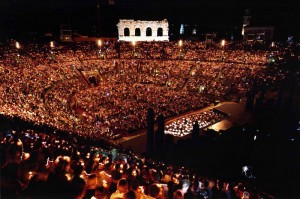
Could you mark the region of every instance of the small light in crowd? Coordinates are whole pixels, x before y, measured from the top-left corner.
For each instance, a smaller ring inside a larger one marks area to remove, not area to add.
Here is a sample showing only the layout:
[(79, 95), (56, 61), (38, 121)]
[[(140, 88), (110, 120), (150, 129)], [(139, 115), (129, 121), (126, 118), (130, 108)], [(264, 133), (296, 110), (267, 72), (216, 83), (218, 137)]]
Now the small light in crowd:
[(102, 41), (100, 40), (99, 41), (98, 39), (97, 44), (100, 48), (102, 45)]
[(201, 85), (200, 84), (199, 91), (200, 93), (204, 91), (205, 90), (205, 86)]
[(52, 41), (50, 41), (50, 48), (54, 48), (55, 46), (54, 47), (54, 42)]
[(28, 153), (24, 153), (24, 160), (28, 159), (30, 156), (30, 154)]
[(135, 46), (136, 45), (136, 41), (132, 41), (132, 45)]
[(28, 180), (30, 180), (33, 176), (33, 172), (31, 171), (29, 171)]
[(72, 180), (71, 179), (70, 173), (69, 175), (68, 173), (64, 175), (66, 176), (68, 181)]
[(94, 196), (92, 196), (91, 199), (98, 199)]
[(221, 42), (221, 46), (224, 47), (225, 45), (225, 40), (222, 40)]
[(137, 174), (136, 170), (133, 170), (132, 172), (132, 176), (137, 176)]
[(181, 40), (179, 40), (179, 43), (178, 43), (180, 47), (183, 45), (183, 41)]
[(173, 181), (175, 184), (179, 184), (180, 183), (178, 179), (177, 178), (173, 178)]
[(22, 47), (20, 45), (19, 42), (16, 42), (15, 45), (16, 48), (19, 49)]
[(84, 166), (86, 164), (83, 162), (81, 162), (81, 166)]
[(70, 162), (70, 157), (66, 156), (63, 156), (63, 159), (68, 162)]
[(256, 140), (257, 136), (255, 134), (254, 139), (255, 140)]
[(22, 141), (20, 140), (17, 141), (17, 146), (22, 146)]
[(105, 187), (105, 189), (108, 185), (106, 180), (101, 181), (103, 182), (103, 187)]
[(275, 47), (275, 42), (272, 42), (271, 45), (271, 47)]

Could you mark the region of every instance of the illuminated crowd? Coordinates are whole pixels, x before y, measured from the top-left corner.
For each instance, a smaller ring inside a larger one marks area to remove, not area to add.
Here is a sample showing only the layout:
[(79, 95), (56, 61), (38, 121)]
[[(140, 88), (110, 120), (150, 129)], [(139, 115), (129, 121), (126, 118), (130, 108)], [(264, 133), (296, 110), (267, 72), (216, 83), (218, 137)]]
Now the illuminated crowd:
[[(207, 47), (204, 42), (184, 42), (180, 45), (175, 42), (144, 42), (132, 44), (124, 42), (106, 41), (98, 45), (94, 43), (75, 43), (70, 45), (50, 47), (46, 45), (36, 44), (20, 44), (17, 49), (13, 41), (9, 44), (1, 44), (0, 71), (0, 110), (1, 114), (12, 117), (16, 116), (39, 125), (44, 124), (58, 129), (72, 132), (80, 135), (96, 137), (104, 137), (112, 139), (118, 138), (129, 132), (146, 127), (146, 111), (149, 107), (153, 108), (156, 116), (161, 114), (168, 118), (177, 116), (188, 111), (197, 110), (206, 106), (217, 100), (229, 100), (243, 98), (254, 82), (258, 84), (276, 84), (285, 78), (286, 72), (275, 67), (267, 67), (268, 56), (273, 52), (266, 50), (247, 50), (241, 47), (233, 48)], [(92, 82), (88, 79), (93, 76), (97, 82)], [(205, 123), (212, 123), (209, 121), (201, 121)]]
[[(256, 81), (256, 85), (269, 84), (275, 86), (287, 76), (286, 72), (276, 67), (267, 67), (268, 56), (274, 52), (263, 50), (257, 51), (246, 49), (242, 46), (236, 48), (222, 47), (208, 47), (202, 42), (184, 42), (180, 45), (175, 42), (160, 43), (156, 42), (130, 44), (108, 41), (99, 44), (91, 43), (76, 43), (69, 45), (51, 47), (39, 44), (17, 44), (13, 41), (9, 44), (0, 44), (0, 110), (1, 116), (12, 118), (16, 117), (32, 123), (37, 126), (44, 125), (58, 130), (50, 133), (28, 130), (16, 130), (12, 129), (7, 132), (1, 132), (0, 138), (1, 164), (1, 195), (5, 198), (124, 198), (248, 198), (263, 198), (252, 187), (236, 182), (232, 182), (200, 176), (195, 171), (179, 166), (157, 162), (97, 138), (107, 138), (114, 139), (122, 136), (131, 131), (145, 127), (148, 107), (153, 107), (156, 117), (161, 114), (168, 118), (205, 107), (216, 100), (229, 100), (243, 98)], [(166, 127), (166, 133), (181, 136), (189, 133), (195, 120), (203, 128), (223, 119), (225, 115), (210, 111), (183, 117)], [(91, 81), (89, 77), (94, 77), (96, 81)], [(62, 134), (61, 130), (69, 133)]]

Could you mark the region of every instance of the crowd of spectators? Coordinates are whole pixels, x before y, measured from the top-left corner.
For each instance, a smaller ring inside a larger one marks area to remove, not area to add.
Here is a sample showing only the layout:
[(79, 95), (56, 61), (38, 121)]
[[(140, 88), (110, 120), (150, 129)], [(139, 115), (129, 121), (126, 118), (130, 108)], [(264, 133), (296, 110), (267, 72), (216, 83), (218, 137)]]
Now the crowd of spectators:
[(60, 132), (50, 132), (50, 134), (28, 130), (11, 130), (1, 133), (0, 141), (1, 163), (1, 198), (74, 198), (79, 199), (84, 198), (91, 199), (114, 198), (158, 198), (162, 199), (167, 198), (228, 198), (232, 199), (237, 198), (269, 198), (260, 193), (254, 188), (240, 182), (232, 182), (225, 179), (217, 179), (200, 176), (193, 170), (180, 166), (166, 164), (163, 162), (158, 162), (136, 154), (128, 150), (103, 142), (87, 137), (79, 137), (73, 134), (64, 134)]
[[(94, 43), (79, 43), (51, 48), (44, 45), (31, 44), (21, 45), (21, 48), (16, 49), (13, 42), (9, 44), (1, 44), (0, 67), (0, 113), (7, 116), (17, 116), (25, 120), (34, 122), (38, 125), (43, 124), (63, 130), (86, 136), (103, 137), (114, 139), (134, 130), (144, 128), (146, 124), (146, 109), (152, 107), (157, 115), (161, 114), (168, 118), (177, 116), (188, 111), (199, 109), (217, 100), (230, 100), (244, 97), (255, 81), (256, 85), (267, 84), (276, 84), (285, 78), (287, 72), (276, 67), (267, 67), (267, 59), (271, 51), (265, 50), (256, 51), (252, 50), (208, 47), (202, 42), (185, 42), (181, 47), (175, 42), (144, 42), (136, 44), (106, 41), (102, 46), (98, 46)], [(92, 74), (86, 72), (93, 72), (96, 82), (91, 83), (89, 79)]]
[[(159, 42), (137, 43), (134, 47), (131, 43), (105, 42), (101, 46), (91, 43), (81, 43), (50, 48), (45, 45), (27, 44), (16, 50), (14, 43), (0, 45), (0, 113), (6, 117), (17, 117), (38, 125), (44, 125), (68, 132), (64, 135), (55, 131), (47, 133), (30, 130), (12, 130), (0, 133), (1, 171), (1, 197), (6, 198), (152, 198), (262, 198), (263, 196), (250, 187), (237, 182), (232, 182), (200, 176), (194, 171), (183, 167), (154, 161), (96, 138), (115, 138), (129, 131), (146, 127), (146, 110), (151, 106), (157, 115), (161, 114), (168, 118), (193, 110), (202, 108), (216, 100), (228, 100), (244, 97), (254, 83), (258, 85), (277, 84), (287, 76), (287, 72), (276, 66), (272, 67), (267, 66), (268, 57), (271, 52), (267, 50), (255, 51), (242, 48), (234, 49), (208, 47), (202, 42), (187, 42), (180, 46), (173, 42), (157, 43)], [(179, 121), (188, 127), (179, 133), (186, 133), (196, 119), (202, 128), (224, 117), (211, 111), (200, 114), (185, 118)], [(86, 74), (94, 74), (97, 81), (92, 83)], [(174, 128), (178, 130), (177, 126), (171, 125), (166, 129)]]

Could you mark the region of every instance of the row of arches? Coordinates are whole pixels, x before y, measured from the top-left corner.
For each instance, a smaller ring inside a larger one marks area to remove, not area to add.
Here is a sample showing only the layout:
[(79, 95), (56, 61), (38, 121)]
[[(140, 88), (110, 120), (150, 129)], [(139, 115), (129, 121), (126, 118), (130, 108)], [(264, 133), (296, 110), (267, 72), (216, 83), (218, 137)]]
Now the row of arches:
[[(147, 28), (146, 29), (146, 36), (151, 37), (149, 36), (153, 36), (152, 30), (153, 29), (149, 27)], [(163, 28), (159, 28), (158, 27), (156, 36), (161, 37), (163, 36)], [(125, 29), (124, 27), (124, 36), (130, 36), (130, 29), (126, 27)], [(141, 36), (141, 30), (140, 28), (136, 28), (135, 31), (135, 36)]]

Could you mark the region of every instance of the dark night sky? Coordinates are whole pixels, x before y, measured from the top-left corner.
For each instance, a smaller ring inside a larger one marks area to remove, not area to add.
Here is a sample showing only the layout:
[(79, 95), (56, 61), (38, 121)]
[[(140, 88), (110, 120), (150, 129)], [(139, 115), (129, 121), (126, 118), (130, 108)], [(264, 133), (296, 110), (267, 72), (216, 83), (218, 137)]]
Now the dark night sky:
[[(234, 27), (240, 28), (242, 23), (242, 18), (245, 9), (251, 9), (252, 21), (251, 25), (274, 25), (276, 29), (275, 32), (283, 37), (292, 34), (299, 38), (300, 32), (300, 8), (297, 0), (278, 0), (274, 1), (268, 0), (239, 0), (209, 0), (205, 1), (197, 0), (115, 0), (116, 4), (112, 6), (105, 5), (108, 0), (100, 0), (101, 4), (101, 14), (104, 26), (110, 29), (116, 30), (115, 26), (118, 19), (123, 18), (145, 19), (151, 20), (167, 18), (170, 23), (178, 24), (182, 23), (197, 24), (203, 27), (214, 27), (228, 29)], [(79, 32), (89, 31), (93, 25), (97, 24), (97, 9), (96, 11), (97, 0), (1, 0), (0, 7), (0, 17), (4, 20), (0, 23), (3, 30), (14, 30), (18, 31), (22, 30), (49, 31), (56, 31), (60, 24), (65, 23), (72, 24), (74, 28), (79, 30)]]

